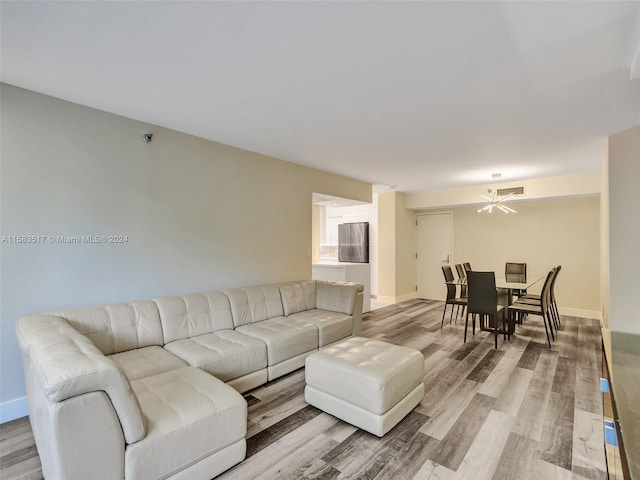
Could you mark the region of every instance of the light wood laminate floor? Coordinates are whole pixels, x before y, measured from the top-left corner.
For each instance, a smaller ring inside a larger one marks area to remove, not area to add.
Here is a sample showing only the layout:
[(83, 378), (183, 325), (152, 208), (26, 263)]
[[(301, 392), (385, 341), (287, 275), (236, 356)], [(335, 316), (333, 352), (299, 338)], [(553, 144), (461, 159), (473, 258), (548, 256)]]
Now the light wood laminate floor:
[[(535, 479), (607, 479), (603, 427), (603, 407), (599, 384), (602, 367), (601, 337), (598, 321), (562, 316), (562, 328), (551, 350), (547, 346), (541, 319), (531, 316), (510, 341), (499, 340), (499, 349), (493, 349), (493, 337), (482, 331), (463, 343), (463, 320), (440, 329), (443, 302), (414, 300), (365, 314), (363, 335), (418, 349), (424, 353), (426, 394), (421, 404), (382, 439), (360, 430), (304, 403), (304, 368), (245, 394), (249, 407), (247, 459), (218, 478), (223, 480), (286, 479)], [(0, 476), (3, 480), (43, 478), (28, 421), (20, 419), (0, 426)]]

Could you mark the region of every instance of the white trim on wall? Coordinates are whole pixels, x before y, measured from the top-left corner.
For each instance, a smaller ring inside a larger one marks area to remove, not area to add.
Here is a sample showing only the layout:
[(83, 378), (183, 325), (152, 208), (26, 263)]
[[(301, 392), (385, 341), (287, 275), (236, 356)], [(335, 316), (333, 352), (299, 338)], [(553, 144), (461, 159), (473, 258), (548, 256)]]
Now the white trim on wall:
[(560, 315), (571, 316), (573, 317), (584, 318), (601, 320), (602, 316), (600, 311), (596, 310), (581, 309), (577, 308), (569, 307), (558, 307)]
[(28, 407), (27, 400), (26, 396), (14, 400), (5, 402), (0, 404), (0, 423), (3, 423), (27, 416), (28, 414)]
[(396, 297), (390, 296), (377, 296), (377, 301), (383, 303), (394, 304), (399, 303), (417, 298), (417, 292), (413, 292), (411, 293)]

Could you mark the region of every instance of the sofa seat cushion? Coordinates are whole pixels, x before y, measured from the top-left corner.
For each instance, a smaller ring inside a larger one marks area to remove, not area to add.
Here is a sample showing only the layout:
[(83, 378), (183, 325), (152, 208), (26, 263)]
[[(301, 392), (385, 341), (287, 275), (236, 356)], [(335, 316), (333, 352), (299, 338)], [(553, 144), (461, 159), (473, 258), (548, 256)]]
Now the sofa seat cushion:
[(196, 462), (244, 438), (246, 433), (247, 417), (247, 404), (243, 397), (231, 387), (201, 370), (194, 367), (186, 367), (131, 382), (132, 387), (138, 398), (147, 426), (146, 438), (125, 447), (125, 478), (141, 480), (166, 478)]
[(151, 346), (110, 355), (109, 358), (117, 364), (123, 371), (130, 381), (141, 379), (187, 366), (187, 362), (177, 357), (159, 346)]
[(310, 310), (292, 314), (288, 317), (299, 320), (315, 325), (318, 329), (319, 333), (319, 346), (323, 347), (345, 338), (351, 336), (353, 331), (353, 316), (342, 313), (317, 309), (310, 309)]
[(168, 343), (164, 348), (187, 362), (192, 366), (198, 367), (211, 374), (223, 381), (228, 381), (244, 375), (258, 371), (267, 367), (267, 348), (265, 342), (257, 338), (232, 330), (221, 330), (215, 333), (201, 335)]
[(268, 365), (272, 366), (297, 356), (314, 350), (318, 348), (318, 330), (312, 323), (288, 317), (275, 317), (270, 319), (237, 327), (236, 331), (259, 339), (267, 343)]

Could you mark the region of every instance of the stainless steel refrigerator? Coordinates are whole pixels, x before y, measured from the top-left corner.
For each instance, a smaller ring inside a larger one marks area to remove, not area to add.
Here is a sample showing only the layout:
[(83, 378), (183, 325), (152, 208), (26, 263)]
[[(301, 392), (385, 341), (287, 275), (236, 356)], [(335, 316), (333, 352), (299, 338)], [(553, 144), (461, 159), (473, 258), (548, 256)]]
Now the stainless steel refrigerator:
[(338, 225), (339, 261), (342, 262), (365, 263), (369, 263), (369, 222), (358, 222), (356, 223), (347, 223)]

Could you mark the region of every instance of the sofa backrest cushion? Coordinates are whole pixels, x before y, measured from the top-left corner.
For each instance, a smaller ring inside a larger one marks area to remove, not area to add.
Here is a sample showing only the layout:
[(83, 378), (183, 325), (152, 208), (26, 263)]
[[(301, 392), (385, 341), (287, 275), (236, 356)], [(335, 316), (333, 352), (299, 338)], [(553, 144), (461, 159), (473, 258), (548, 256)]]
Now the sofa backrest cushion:
[(234, 328), (229, 298), (222, 292), (211, 292), (176, 296), (171, 296), (154, 299), (158, 307), (164, 338), (165, 344), (173, 341), (205, 334), (212, 333), (216, 331)]
[(279, 285), (282, 299), (284, 315), (288, 316), (292, 314), (316, 308), (316, 282), (312, 280), (307, 281), (293, 282)]
[(146, 431), (144, 419), (137, 399), (127, 378), (118, 366), (98, 349), (94, 343), (75, 329), (63, 318), (48, 314), (40, 314), (20, 318), (16, 325), (16, 332), (21, 351), (26, 363), (32, 367), (26, 374), (35, 375), (44, 395), (52, 402), (58, 402), (90, 392), (105, 392), (109, 397), (122, 427), (126, 443), (133, 443), (145, 437)]
[(224, 292), (229, 298), (233, 319), (234, 327), (253, 323), (283, 315), (283, 306), (280, 291), (277, 285), (267, 285), (225, 290)]
[(101, 307), (93, 307), (59, 311), (52, 314), (63, 318), (79, 332), (89, 338), (100, 351), (106, 355), (148, 346), (163, 346), (163, 335), (157, 305), (151, 300), (108, 305)]
[(363, 285), (355, 283), (320, 281), (319, 279), (316, 283), (316, 308), (326, 310), (333, 311), (353, 315), (354, 307), (357, 293), (364, 290)]

